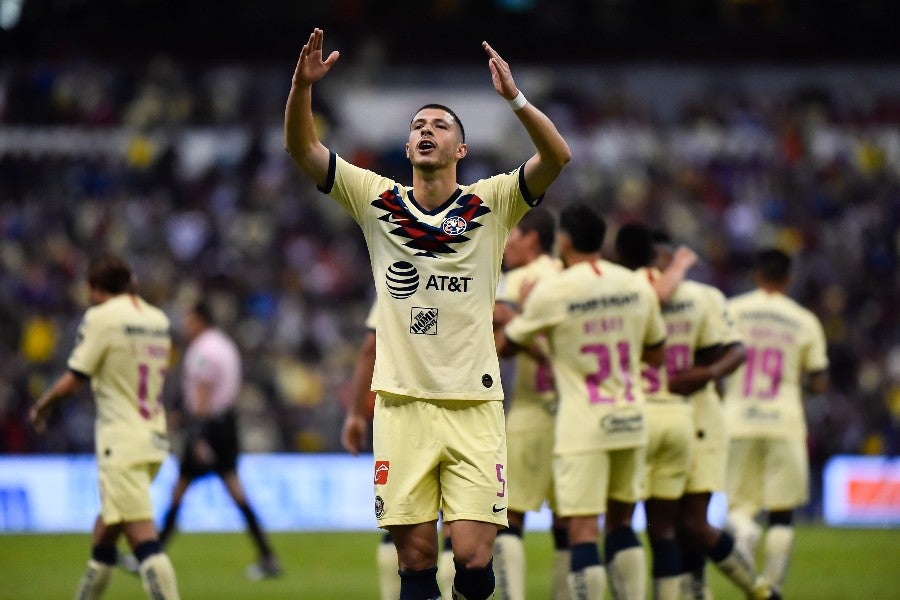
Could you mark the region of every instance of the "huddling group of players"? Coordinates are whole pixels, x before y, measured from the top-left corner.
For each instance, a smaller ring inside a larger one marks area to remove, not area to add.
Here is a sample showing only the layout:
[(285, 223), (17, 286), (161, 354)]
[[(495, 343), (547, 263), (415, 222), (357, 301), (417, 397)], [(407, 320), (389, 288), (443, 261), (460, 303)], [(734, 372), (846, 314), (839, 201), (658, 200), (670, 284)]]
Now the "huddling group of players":
[[(554, 600), (601, 597), (608, 585), (615, 599), (646, 597), (646, 554), (631, 525), (635, 503), (643, 500), (652, 562), (652, 597), (660, 599), (710, 598), (705, 567), (708, 558), (747, 598), (779, 598), (793, 542), (792, 511), (807, 502), (807, 469), (801, 387), (820, 394), (826, 386), (825, 337), (815, 316), (785, 296), (790, 274), (790, 257), (775, 248), (758, 252), (755, 268), (757, 289), (729, 300), (715, 287), (685, 278), (698, 256), (686, 246), (676, 248), (666, 233), (636, 222), (621, 226), (614, 241), (616, 263), (600, 258), (606, 224), (586, 205), (563, 209), (558, 228), (552, 213), (539, 207), (524, 214), (507, 241), (494, 318), (499, 354), (516, 357), (506, 416), (509, 486), (508, 525), (496, 538), (493, 563), (499, 599), (525, 599), (526, 558), (522, 540), (526, 513), (550, 504), (554, 553), (551, 588)], [(382, 598), (398, 598), (395, 551), (387, 534), (378, 550)], [(357, 394), (367, 394), (375, 352), (373, 309), (356, 372)], [(727, 491), (728, 515), (725, 530), (712, 525), (707, 518), (712, 492)], [(445, 598), (450, 598), (453, 566), (449, 541), (445, 537), (439, 574)], [(758, 573), (755, 561), (762, 531), (756, 520), (761, 510), (769, 513), (763, 565)], [(600, 515), (604, 526), (602, 558), (598, 544)]]

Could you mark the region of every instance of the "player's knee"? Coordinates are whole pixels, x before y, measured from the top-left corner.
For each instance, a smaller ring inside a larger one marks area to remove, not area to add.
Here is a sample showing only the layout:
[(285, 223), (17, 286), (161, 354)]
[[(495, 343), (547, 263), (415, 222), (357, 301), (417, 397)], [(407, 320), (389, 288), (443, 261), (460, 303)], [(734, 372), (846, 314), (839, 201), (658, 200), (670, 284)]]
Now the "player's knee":
[(482, 569), (492, 562), (493, 546), (483, 546), (482, 545), (465, 548), (454, 549), (454, 563), (461, 565), (468, 569)]
[(454, 559), (456, 571), (454, 577), (453, 587), (465, 598), (471, 600), (479, 600), (491, 598), (495, 587), (495, 579), (492, 560), (488, 560), (483, 566), (470, 566), (469, 564), (460, 562)]
[(768, 518), (768, 522), (769, 526), (777, 526), (775, 525), (789, 526), (792, 524), (793, 516), (793, 510), (784, 510), (782, 511), (770, 511)]

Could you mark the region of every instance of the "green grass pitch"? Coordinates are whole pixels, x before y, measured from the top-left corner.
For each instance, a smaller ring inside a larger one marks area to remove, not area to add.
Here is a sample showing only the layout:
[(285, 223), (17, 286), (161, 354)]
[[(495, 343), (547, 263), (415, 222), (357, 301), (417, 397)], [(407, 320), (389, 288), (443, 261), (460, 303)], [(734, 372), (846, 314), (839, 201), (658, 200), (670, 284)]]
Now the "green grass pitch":
[[(176, 569), (181, 593), (184, 599), (269, 599), (280, 598), (370, 600), (378, 598), (374, 553), (380, 533), (276, 533), (271, 537), (286, 572), (278, 579), (254, 582), (246, 579), (243, 570), (255, 558), (249, 539), (243, 534), (182, 534), (174, 538), (169, 552)], [(798, 527), (792, 562), (784, 592), (785, 598), (808, 599), (900, 599), (900, 530), (865, 530)], [(62, 535), (0, 535), (0, 599), (33, 600), (72, 597), (89, 552), (89, 534)], [(544, 532), (527, 532), (525, 538), (528, 563), (527, 584), (529, 598), (543, 600), (549, 598), (550, 536)], [(144, 599), (139, 578), (117, 570), (105, 597), (112, 599)], [(742, 598), (736, 590), (710, 567), (710, 581), (716, 598)]]

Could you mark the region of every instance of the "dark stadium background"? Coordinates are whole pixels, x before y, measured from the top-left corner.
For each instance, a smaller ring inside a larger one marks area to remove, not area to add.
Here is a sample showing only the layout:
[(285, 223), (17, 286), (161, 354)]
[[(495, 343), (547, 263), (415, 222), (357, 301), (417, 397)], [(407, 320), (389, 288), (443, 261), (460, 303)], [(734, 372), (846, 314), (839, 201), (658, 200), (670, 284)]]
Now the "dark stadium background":
[[(796, 253), (798, 278), (791, 292), (822, 318), (829, 337), (833, 387), (826, 397), (809, 400), (810, 450), (815, 473), (834, 453), (893, 454), (896, 450), (900, 392), (897, 255), (900, 244), (900, 3), (862, 0), (603, 0), (434, 0), (417, 2), (182, 0), (0, 0), (0, 376), (0, 453), (91, 452), (90, 397), (70, 402), (50, 435), (38, 438), (24, 424), (30, 401), (64, 366), (84, 297), (80, 279), (87, 256), (101, 248), (119, 249), (136, 264), (147, 297), (176, 316), (179, 302), (204, 294), (245, 350), (248, 385), (240, 405), (248, 449), (262, 451), (339, 451), (338, 433), (349, 390), (347, 383), (371, 293), (367, 261), (358, 231), (290, 169), (277, 147), (283, 107), (295, 59), (312, 26), (326, 28), (326, 50), (340, 49), (343, 56), (316, 101), (324, 129), (345, 156), (402, 177), (406, 168), (398, 146), (354, 144), (334, 98), (347, 85), (377, 92), (394, 86), (439, 87), (453, 81), (490, 90), (479, 42), (487, 38), (508, 59), (528, 94), (551, 112), (566, 135), (581, 136), (597, 163), (574, 164), (547, 196), (551, 208), (575, 199), (597, 202), (614, 224), (635, 217), (671, 227), (704, 258), (695, 274), (731, 294), (746, 290), (749, 258), (759, 243), (778, 243)], [(727, 143), (762, 143), (762, 151), (678, 155), (673, 139), (703, 141), (705, 133)], [(502, 150), (473, 148), (468, 174), (514, 166)], [(617, 155), (634, 138), (657, 149), (636, 152), (621, 171), (602, 162), (604, 147)], [(235, 130), (248, 134), (249, 143), (209, 150)], [(189, 147), (218, 156), (195, 164), (182, 153)], [(706, 83), (671, 98), (665, 92), (683, 89), (682, 77)], [(166, 401), (177, 407), (177, 372)], [(189, 132), (195, 147), (175, 143)], [(581, 76), (602, 69), (596, 83)], [(226, 136), (205, 141), (197, 132)], [(808, 513), (817, 516), (818, 496)], [(395, 123), (402, 142), (404, 122)]]

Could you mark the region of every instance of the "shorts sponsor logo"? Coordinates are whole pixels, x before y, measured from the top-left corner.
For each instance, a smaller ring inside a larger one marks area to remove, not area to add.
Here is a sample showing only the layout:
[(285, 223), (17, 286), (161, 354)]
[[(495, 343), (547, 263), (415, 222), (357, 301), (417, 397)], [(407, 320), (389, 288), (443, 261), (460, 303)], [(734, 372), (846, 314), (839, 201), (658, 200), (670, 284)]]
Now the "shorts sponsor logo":
[(414, 265), (406, 261), (396, 261), (388, 269), (386, 276), (386, 283), (389, 294), (396, 299), (404, 299), (410, 297), (417, 291), (420, 278), (417, 270)]
[(639, 432), (644, 429), (644, 419), (642, 414), (638, 412), (620, 412), (618, 413), (608, 414), (601, 419), (601, 427), (605, 433), (613, 434), (620, 433), (630, 433)]
[(375, 515), (378, 520), (383, 517), (385, 512), (384, 507), (384, 501), (380, 496), (376, 496), (374, 505), (375, 507)]
[(438, 317), (438, 309), (433, 307), (412, 307), (411, 312), (410, 333), (418, 335), (437, 335)]
[(492, 507), (492, 512), (496, 514), (506, 510), (506, 507), (498, 507), (495, 503)]
[(467, 223), (465, 219), (458, 215), (448, 217), (443, 221), (441, 227), (442, 231), (448, 235), (459, 235), (465, 232), (467, 227)]
[(389, 472), (389, 461), (375, 461), (374, 478), (374, 485), (382, 485), (387, 484)]

